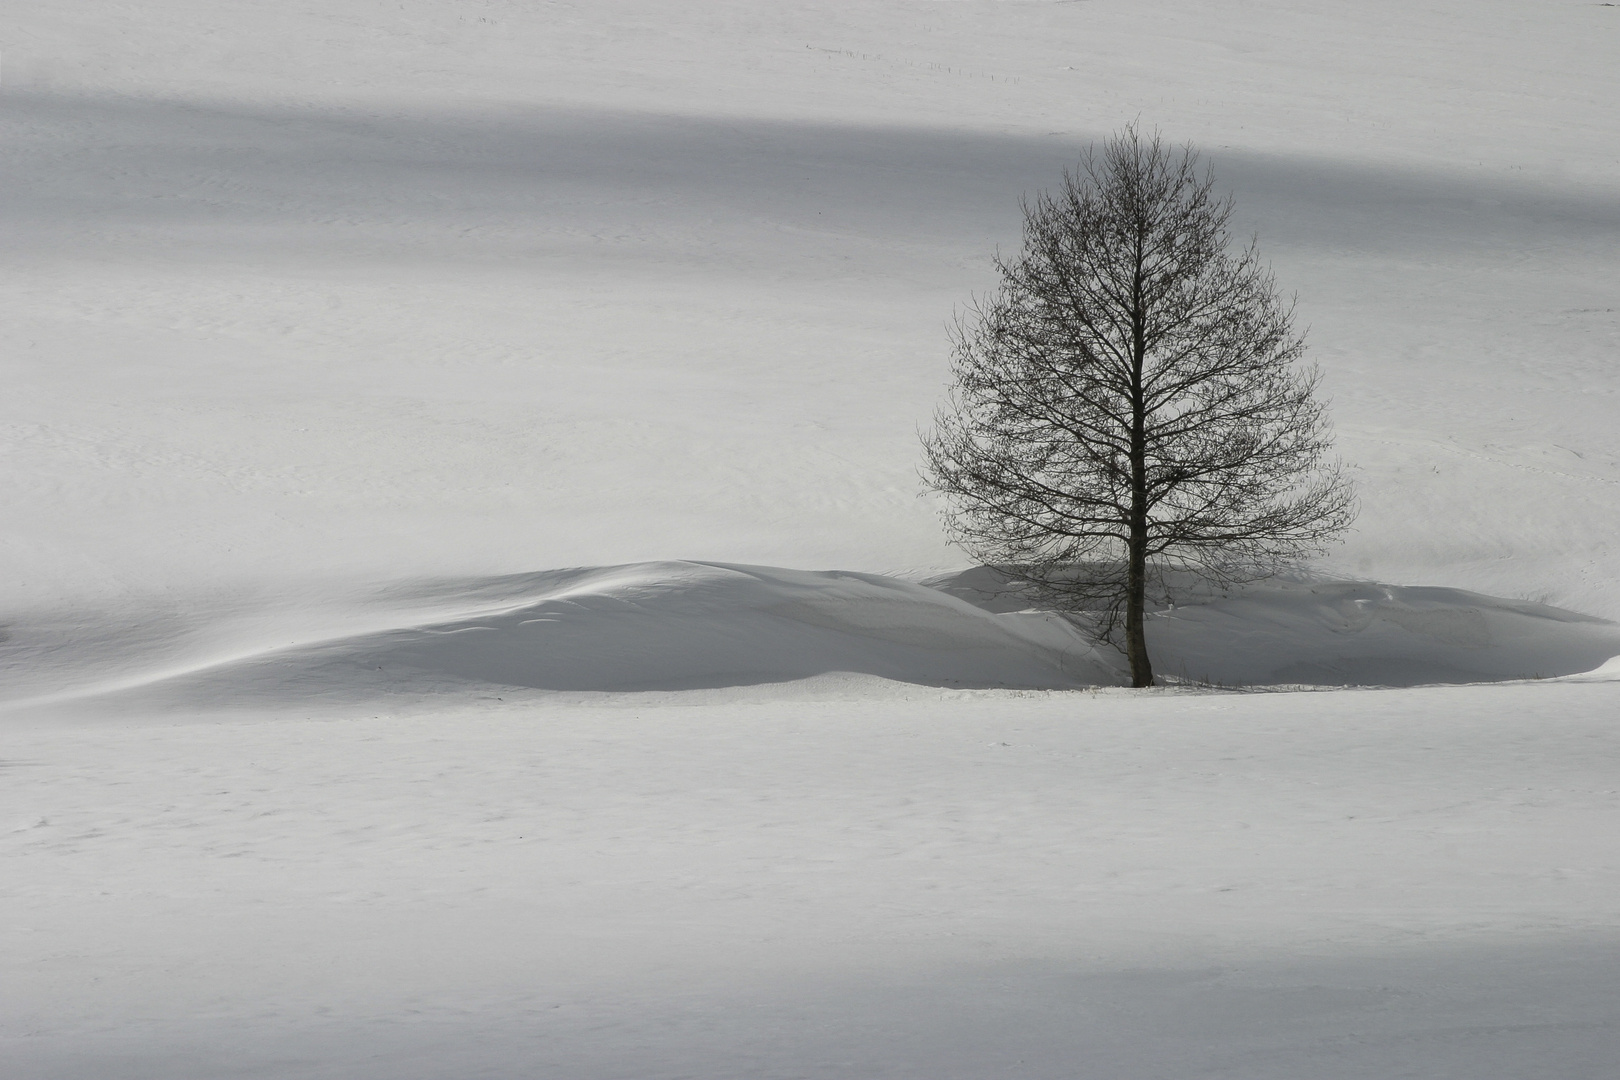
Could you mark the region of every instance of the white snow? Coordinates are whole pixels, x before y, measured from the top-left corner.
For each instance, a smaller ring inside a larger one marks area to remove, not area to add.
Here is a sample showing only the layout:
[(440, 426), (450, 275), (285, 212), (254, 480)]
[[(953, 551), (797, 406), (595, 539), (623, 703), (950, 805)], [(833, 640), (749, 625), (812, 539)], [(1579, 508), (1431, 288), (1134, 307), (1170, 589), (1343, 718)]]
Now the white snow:
[[(12, 711), (191, 710), (430, 698), (452, 703), (458, 695), (489, 686), (581, 693), (752, 687), (830, 676), (862, 676), (937, 687), (1067, 689), (1128, 683), (1121, 656), (1093, 642), (1085, 623), (1035, 608), (997, 573), (983, 567), (920, 584), (878, 575), (707, 563), (665, 562), (402, 585), (372, 593), (256, 610), (240, 601), (146, 613), (139, 625), (97, 612), (15, 621), (6, 647)], [(1184, 590), (1179, 604), (1150, 612), (1147, 630), (1157, 670), (1171, 681), (1224, 687), (1395, 686), (1552, 678), (1589, 673), (1598, 680), (1620, 654), (1620, 625), (1536, 603), (1507, 601), (1456, 590), (1332, 582), (1272, 581), (1221, 594)]]
[(1620, 956), (1613, 935), (1617, 873), (1614, 685), (1523, 684), (1499, 687), (1256, 695), (829, 690), (818, 700), (617, 696), (608, 706), (470, 699), (413, 712), (287, 710), (239, 717), (13, 725), (6, 737), (3, 1045), (8, 1077), (680, 1077), (1153, 1078), (1609, 1077), (1620, 1045)]
[[(509, 0), (71, 0), (0, 8), (0, 851), (0, 1074), (42, 1077), (1606, 1077), (1619, 1057), (1617, 994), (1620, 443), (1620, 145), (1614, 137), (1620, 7), (1441, 0), (1087, 0), (1080, 2)], [(1149, 621), (1158, 669), (1183, 686), (1141, 694), (1113, 689), (1119, 659), (964, 565), (918, 492), (916, 440), (946, 382), (945, 322), (1018, 242), (1018, 195), (1052, 183), (1087, 143), (1134, 119), (1202, 147), (1300, 311), (1364, 505), (1357, 531), (1299, 578), (1180, 599)]]
[(8, 390), (0, 412), (8, 453), (5, 597), (28, 606), (223, 584), (495, 574), (673, 558), (880, 572), (956, 569), (929, 502), (916, 499), (916, 437), (946, 383), (944, 321), (971, 293), (993, 285), (989, 254), (1018, 243), (1018, 196), (1052, 181), (1089, 141), (1136, 117), (1204, 147), (1299, 308), (1327, 378), (1344, 455), (1363, 481), (1362, 526), (1332, 558), (1338, 576), (1476, 590), (1620, 618), (1610, 544), (1620, 527), (1614, 360), (1620, 207), (1612, 132), (1614, 9), (1498, 3), (698, 3), (203, 2), (176, 0), (155, 11), (80, 0), (10, 7), (0, 36)]

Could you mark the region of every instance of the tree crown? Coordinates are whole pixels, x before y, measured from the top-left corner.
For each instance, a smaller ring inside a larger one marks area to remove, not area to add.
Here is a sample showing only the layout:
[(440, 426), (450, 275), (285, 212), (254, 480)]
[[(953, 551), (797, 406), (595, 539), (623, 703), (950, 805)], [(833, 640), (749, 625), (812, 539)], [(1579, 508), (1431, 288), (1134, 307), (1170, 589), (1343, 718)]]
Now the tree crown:
[(1015, 258), (997, 258), (1000, 287), (959, 314), (954, 327), (953, 387), (924, 443), (926, 482), (946, 496), (945, 524), (952, 539), (974, 556), (1076, 600), (1095, 601), (1110, 630), (1134, 587), (1132, 574), (1188, 571), (1223, 585), (1266, 575), (1318, 548), (1350, 524), (1355, 497), (1331, 451), (1331, 430), (1292, 313), (1252, 244), (1234, 251), (1227, 231), (1233, 201), (1218, 196), (1193, 147), (1174, 149), (1129, 127), (1099, 149), (1093, 148), (1055, 191), (1024, 201), (1024, 247)]

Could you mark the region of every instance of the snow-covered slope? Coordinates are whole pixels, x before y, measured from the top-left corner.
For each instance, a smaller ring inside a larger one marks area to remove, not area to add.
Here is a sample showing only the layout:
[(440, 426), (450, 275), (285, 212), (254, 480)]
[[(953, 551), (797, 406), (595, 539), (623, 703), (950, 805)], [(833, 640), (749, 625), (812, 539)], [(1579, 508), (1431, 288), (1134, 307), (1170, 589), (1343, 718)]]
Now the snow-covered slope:
[(839, 672), (933, 685), (1068, 688), (1115, 683), (1114, 657), (1100, 655), (1067, 621), (1049, 614), (994, 614), (932, 589), (887, 577), (714, 564), (668, 563), (577, 570), (389, 591), (349, 610), (345, 619), (292, 627), (279, 612), (219, 628), (200, 610), (179, 617), (159, 653), (109, 652), (79, 667), (65, 661), (90, 651), (49, 626), (18, 628), (0, 651), (0, 667), (17, 687), (36, 674), (26, 700), (41, 705), (109, 696), (120, 709), (132, 701), (180, 707), (369, 702), (397, 695), (452, 693), (495, 687), (572, 691), (671, 690), (780, 682)]
[(39, 607), (206, 584), (247, 589), (310, 581), (486, 575), (678, 558), (883, 572), (960, 568), (916, 486), (916, 436), (946, 382), (945, 320), (990, 277), (988, 255), (1018, 243), (1018, 196), (1054, 181), (1086, 143), (1133, 118), (1203, 145), (1306, 323), (1365, 502), (1360, 527), (1324, 570), (1339, 577), (1461, 588), (1619, 618), (1620, 444), (1615, 379), (1620, 232), (1612, 122), (1616, 9), (1581, 4), (1184, 2), (995, 3), (517, 2), (184, 0), (138, 11), (110, 0), (8, 6), (0, 25), (0, 264), (7, 393), (0, 401), (6, 604)]

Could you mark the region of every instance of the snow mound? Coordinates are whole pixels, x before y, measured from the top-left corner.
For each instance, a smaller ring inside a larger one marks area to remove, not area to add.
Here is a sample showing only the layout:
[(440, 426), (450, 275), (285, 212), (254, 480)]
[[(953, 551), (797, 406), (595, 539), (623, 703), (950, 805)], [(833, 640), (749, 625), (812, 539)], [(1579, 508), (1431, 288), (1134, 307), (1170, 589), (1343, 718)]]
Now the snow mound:
[[(1169, 679), (1232, 686), (1299, 685), (1351, 686), (1399, 686), (1500, 681), (1620, 672), (1620, 624), (1538, 603), (1499, 598), (1452, 588), (1397, 586), (1366, 582), (1314, 582), (1275, 579), (1219, 594), (1183, 589), (1192, 597), (1152, 613), (1147, 621), (1147, 635), (1156, 673)], [(995, 570), (983, 567), (934, 581), (934, 586), (992, 611), (1013, 611), (1026, 602)]]
[(1118, 682), (1112, 659), (1100, 654), (1067, 620), (1049, 613), (994, 614), (922, 585), (878, 575), (690, 562), (657, 562), (450, 583), (387, 598), (397, 611), (434, 611), (421, 621), (224, 657), (169, 664), (106, 689), (121, 695), (155, 696), (167, 704), (221, 704), (368, 697), (378, 693), (451, 691), (474, 684), (565, 691), (681, 690), (782, 682), (833, 673), (851, 673), (910, 683), (965, 687), (1061, 688)]
[(1560, 681), (1573, 682), (1620, 682), (1620, 655), (1616, 655), (1597, 668), (1563, 677)]
[[(397, 586), (369, 596), (259, 610), (215, 604), (162, 619), (138, 611), (115, 620), (14, 621), (0, 651), (0, 685), (9, 686), (12, 706), (86, 702), (173, 708), (357, 702), (392, 695), (429, 695), (495, 687), (571, 692), (674, 691), (784, 683), (824, 676), (853, 676), (940, 687), (1056, 689), (1123, 683), (1124, 660), (1113, 648), (1094, 646), (1077, 620), (1034, 608), (998, 574), (984, 567), (924, 584), (872, 574), (697, 562), (659, 562)], [(1204, 595), (1152, 613), (1147, 629), (1156, 672), (1170, 682), (1234, 686), (1392, 686), (1562, 677), (1611, 678), (1620, 655), (1620, 625), (1543, 605), (1445, 589), (1275, 580), (1224, 595)]]

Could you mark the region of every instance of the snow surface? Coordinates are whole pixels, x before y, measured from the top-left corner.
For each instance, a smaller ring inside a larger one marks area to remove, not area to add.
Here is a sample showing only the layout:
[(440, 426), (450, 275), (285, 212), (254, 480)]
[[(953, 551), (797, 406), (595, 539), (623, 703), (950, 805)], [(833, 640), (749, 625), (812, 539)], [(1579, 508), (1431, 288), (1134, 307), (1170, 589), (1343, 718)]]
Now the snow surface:
[(808, 697), (620, 695), (601, 705), (473, 698), (414, 711), (339, 710), (11, 724), (6, 734), (0, 1059), (9, 1078), (144, 1078), (689, 1077), (1133, 1078), (1607, 1080), (1620, 1053), (1620, 951), (1612, 931), (1620, 879), (1614, 684), (1254, 694), (824, 689)]
[[(1611, 1077), (1620, 1054), (1620, 783), (1620, 571), (1620, 167), (1620, 8), (1590, 3), (1273, 0), (781, 0), (220, 0), (0, 2), (0, 508), (0, 1076), (35, 1077)], [(1018, 241), (1018, 195), (1050, 184), (1087, 144), (1133, 119), (1202, 146), (1300, 311), (1364, 505), (1357, 531), (1303, 575), (1223, 595), (1187, 594), (1149, 620), (1158, 669), (1183, 686), (1142, 694), (1113, 689), (1120, 661), (949, 550), (916, 480), (917, 438), (946, 382), (945, 322)]]
[[(194, 608), (145, 613), (139, 626), (86, 612), (13, 622), (0, 654), (9, 692), (0, 711), (300, 707), (342, 701), (357, 705), (455, 696), (487, 686), (587, 693), (763, 686), (831, 675), (858, 675), (936, 687), (1058, 689), (1129, 684), (1122, 656), (1096, 643), (1083, 621), (1038, 609), (989, 567), (917, 583), (877, 575), (707, 563), (667, 562), (400, 586), (320, 608), (306, 601), (257, 612), (239, 600)], [(1620, 654), (1620, 625), (1531, 602), (1506, 601), (1455, 590), (1332, 582), (1272, 581), (1222, 595), (1193, 593), (1148, 617), (1149, 644), (1159, 672), (1172, 681), (1225, 687), (1392, 686), (1536, 679), (1583, 674), (1602, 681)]]
[(0, 222), (6, 332), (4, 596), (11, 605), (159, 595), (199, 585), (498, 574), (676, 558), (886, 573), (959, 569), (916, 482), (916, 437), (946, 383), (945, 320), (974, 291), (992, 286), (991, 252), (1018, 244), (1018, 196), (1051, 183), (1088, 142), (1135, 118), (1203, 146), (1298, 307), (1326, 376), (1344, 456), (1362, 481), (1362, 523), (1329, 567), (1338, 577), (1460, 588), (1619, 618), (1620, 439), (1615, 422), (1620, 179), (1613, 130), (1617, 9), (1581, 4), (1420, 2), (750, 3), (170, 0), (154, 11), (106, 0), (8, 6), (0, 35)]

